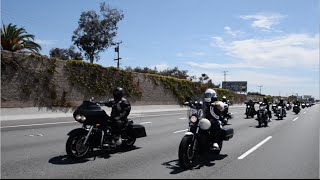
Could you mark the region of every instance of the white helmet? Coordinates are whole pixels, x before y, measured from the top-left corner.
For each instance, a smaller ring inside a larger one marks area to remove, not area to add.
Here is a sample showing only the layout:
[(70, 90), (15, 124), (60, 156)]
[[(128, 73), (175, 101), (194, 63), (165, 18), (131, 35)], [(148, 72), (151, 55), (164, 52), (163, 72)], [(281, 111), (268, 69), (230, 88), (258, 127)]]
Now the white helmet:
[(206, 90), (204, 94), (205, 101), (209, 103), (212, 102), (212, 98), (216, 98), (215, 99), (217, 98), (217, 94), (216, 94), (215, 90), (209, 88), (209, 89)]

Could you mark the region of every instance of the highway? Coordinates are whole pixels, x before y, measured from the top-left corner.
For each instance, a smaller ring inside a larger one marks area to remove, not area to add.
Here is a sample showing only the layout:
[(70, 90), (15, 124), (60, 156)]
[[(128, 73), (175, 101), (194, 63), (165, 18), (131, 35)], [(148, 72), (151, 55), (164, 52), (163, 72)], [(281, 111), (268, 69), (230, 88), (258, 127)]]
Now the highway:
[(234, 137), (228, 141), (224, 141), (223, 147), (220, 155), (216, 156), (209, 154), (203, 156), (192, 170), (183, 170), (178, 163), (178, 150), (179, 144), (188, 126), (185, 110), (171, 112), (150, 112), (139, 115), (128, 116), (137, 124), (142, 124), (146, 127), (147, 137), (137, 139), (135, 148), (126, 152), (119, 152), (115, 151), (105, 152), (98, 151), (97, 159), (90, 157), (81, 161), (72, 161), (66, 157), (65, 145), (68, 137), (66, 133), (82, 126), (71, 117), (31, 119), (5, 121), (1, 122), (1, 179), (17, 178), (22, 179), (28, 178), (41, 179), (58, 178), (71, 179), (75, 178), (84, 179), (102, 178), (106, 179), (113, 178), (147, 179), (154, 178), (164, 178), (173, 179), (182, 178), (193, 179), (208, 178), (212, 179), (219, 178), (284, 178), (293, 179), (297, 178), (310, 179), (319, 179), (319, 151), (320, 141), (319, 137), (320, 127), (319, 121), (320, 113), (320, 104), (304, 109), (296, 116), (291, 110), (287, 112), (287, 116), (282, 120), (276, 120), (273, 114), (273, 121), (269, 123), (269, 127), (257, 128), (258, 122), (253, 118), (245, 119), (245, 107), (230, 107), (230, 112), (234, 113), (234, 117), (226, 127), (234, 128)]

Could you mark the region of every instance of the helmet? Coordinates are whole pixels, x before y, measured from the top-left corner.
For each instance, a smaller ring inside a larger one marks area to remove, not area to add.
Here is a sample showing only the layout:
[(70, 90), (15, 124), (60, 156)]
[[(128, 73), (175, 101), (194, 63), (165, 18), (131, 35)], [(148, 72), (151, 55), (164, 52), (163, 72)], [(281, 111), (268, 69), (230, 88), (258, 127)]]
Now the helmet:
[(226, 96), (223, 96), (222, 99), (225, 100), (227, 99)]
[(263, 97), (263, 101), (266, 102), (267, 100), (267, 98), (265, 97)]
[(122, 99), (123, 95), (123, 89), (120, 87), (117, 87), (115, 90), (114, 88), (113, 95), (115, 101), (120, 101)]
[(283, 102), (284, 101), (283, 98), (280, 98), (280, 102)]
[(205, 101), (209, 103), (217, 100), (217, 96), (216, 92), (212, 89), (211, 90), (210, 88), (206, 90), (204, 94)]

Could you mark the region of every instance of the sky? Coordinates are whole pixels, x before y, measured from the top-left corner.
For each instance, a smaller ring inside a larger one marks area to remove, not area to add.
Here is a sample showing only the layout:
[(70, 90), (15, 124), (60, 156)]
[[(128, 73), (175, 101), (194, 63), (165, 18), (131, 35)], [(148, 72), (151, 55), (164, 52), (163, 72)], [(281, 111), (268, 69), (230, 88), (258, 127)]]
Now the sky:
[[(124, 17), (118, 24), (118, 33), (114, 41), (123, 41), (120, 45), (120, 68), (133, 67), (147, 67), (162, 70), (169, 68), (177, 67), (181, 70), (187, 70), (190, 76), (194, 75), (200, 77), (202, 73), (206, 73), (215, 84), (221, 84), (224, 79), (224, 71), (226, 71), (226, 81), (248, 81), (248, 92), (259, 92), (261, 86), (261, 93), (274, 96), (309, 95), (319, 99), (319, 71), (320, 67), (319, 62), (320, 0), (314, 0), (161, 0), (24, 0), (1, 0), (1, 24), (13, 23), (20, 27), (24, 27), (29, 34), (35, 35), (35, 41), (42, 46), (41, 54), (49, 56), (49, 51), (53, 48), (69, 48), (73, 43), (71, 39), (73, 32), (78, 26), (78, 21), (82, 12), (92, 10), (99, 11), (100, 3), (105, 2), (112, 7), (123, 11)], [(113, 46), (100, 54), (101, 58), (97, 63), (105, 67), (116, 66), (116, 55)]]

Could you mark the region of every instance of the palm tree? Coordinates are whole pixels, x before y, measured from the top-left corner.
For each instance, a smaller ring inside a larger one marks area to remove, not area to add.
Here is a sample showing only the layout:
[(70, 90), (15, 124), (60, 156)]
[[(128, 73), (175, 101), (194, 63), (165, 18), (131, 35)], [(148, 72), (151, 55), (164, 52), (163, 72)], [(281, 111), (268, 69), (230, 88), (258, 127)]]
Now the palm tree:
[(17, 28), (16, 25), (12, 25), (11, 23), (7, 26), (3, 24), (3, 28), (1, 28), (1, 49), (15, 52), (16, 51), (28, 50), (37, 53), (41, 50), (41, 46), (38, 44), (34, 42), (34, 35), (28, 34), (24, 28)]

